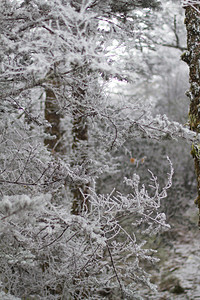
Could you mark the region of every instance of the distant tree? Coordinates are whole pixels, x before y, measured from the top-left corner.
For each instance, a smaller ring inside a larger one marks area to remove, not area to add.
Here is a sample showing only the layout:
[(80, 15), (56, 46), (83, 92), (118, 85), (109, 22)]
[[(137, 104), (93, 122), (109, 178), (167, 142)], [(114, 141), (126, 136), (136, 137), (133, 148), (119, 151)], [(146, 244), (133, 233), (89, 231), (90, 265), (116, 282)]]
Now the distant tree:
[[(121, 82), (113, 80), (112, 92), (114, 98), (118, 97), (119, 101), (126, 97), (128, 102), (138, 101), (147, 105), (152, 101), (152, 106), (148, 108), (155, 114), (166, 114), (168, 118), (175, 120), (187, 127), (188, 98), (185, 95), (185, 90), (188, 84), (187, 66), (184, 62), (180, 62), (180, 55), (182, 49), (186, 49), (186, 31), (183, 25), (184, 16), (184, 12), (179, 2), (171, 1), (162, 2), (162, 9), (155, 12), (150, 11), (147, 9), (140, 11), (140, 17), (136, 25), (138, 32), (139, 32), (135, 46), (129, 49), (129, 54), (124, 57), (125, 65), (133, 72), (135, 79), (133, 82)], [(182, 216), (191, 202), (187, 200), (195, 195), (195, 175), (192, 166), (192, 159), (189, 152), (190, 144), (183, 141), (166, 139), (160, 140), (145, 139), (140, 136), (130, 139), (120, 148), (116, 148), (115, 159), (119, 164), (120, 171), (114, 177), (106, 173), (103, 183), (97, 185), (100, 190), (106, 179), (106, 187), (110, 192), (115, 185), (115, 180), (125, 176), (130, 176), (131, 172), (136, 171), (140, 175), (143, 182), (148, 182), (148, 174), (145, 170), (150, 169), (158, 176), (160, 185), (164, 184), (165, 178), (161, 175), (166, 173), (168, 166), (166, 159), (167, 154), (172, 161), (175, 170), (173, 178), (173, 185), (168, 194), (168, 201), (163, 201), (163, 207), (167, 217), (170, 218), (170, 222), (182, 222)], [(123, 188), (127, 189), (121, 185), (120, 190), (124, 192)], [(145, 156), (144, 163), (141, 162)]]

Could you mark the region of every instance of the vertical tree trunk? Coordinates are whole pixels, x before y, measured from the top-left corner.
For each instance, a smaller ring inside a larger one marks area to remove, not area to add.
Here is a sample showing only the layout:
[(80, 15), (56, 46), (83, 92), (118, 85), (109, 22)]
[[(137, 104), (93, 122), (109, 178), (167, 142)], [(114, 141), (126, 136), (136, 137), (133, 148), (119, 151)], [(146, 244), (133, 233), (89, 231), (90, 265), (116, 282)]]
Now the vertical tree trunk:
[[(74, 164), (81, 166), (86, 162), (87, 158), (88, 131), (87, 118), (85, 115), (85, 105), (87, 102), (87, 94), (88, 84), (87, 80), (88, 72), (87, 67), (81, 68), (77, 63), (70, 65), (75, 68), (71, 75), (75, 79), (73, 84), (71, 84), (72, 88), (71, 95), (67, 93), (66, 97), (72, 96), (75, 108), (72, 113), (72, 133), (73, 141), (71, 146), (75, 162)], [(47, 88), (46, 92), (45, 111), (45, 118), (52, 126), (45, 131), (55, 138), (56, 139), (45, 139), (45, 143), (52, 152), (57, 152), (62, 154), (66, 154), (64, 150), (65, 147), (61, 141), (62, 135), (60, 127), (60, 121), (62, 116), (58, 113), (59, 109), (55, 94), (53, 90)], [(72, 214), (81, 214), (82, 211), (89, 208), (88, 202), (86, 201), (88, 193), (89, 184), (77, 183), (75, 182), (69, 186), (73, 196), (72, 205)], [(71, 4), (78, 13), (82, 4), (82, 0), (76, 0), (71, 2)], [(77, 24), (81, 27), (78, 29), (84, 28), (84, 24), (78, 24), (78, 23), (73, 26), (72, 32), (75, 36), (78, 35), (77, 28)], [(55, 88), (59, 88), (60, 84), (54, 77), (52, 82)], [(84, 53), (84, 48), (82, 49), (75, 49), (79, 52)], [(85, 175), (88, 171), (84, 168), (83, 168)], [(61, 27), (64, 24), (60, 24)], [(72, 165), (73, 167), (73, 160)]]
[[(84, 106), (86, 95), (87, 87), (87, 83), (84, 82), (84, 71), (82, 75), (79, 69), (80, 74), (76, 74), (76, 78), (80, 77), (80, 82), (78, 86), (75, 82), (72, 93), (73, 100), (77, 103), (76, 108), (73, 112), (72, 119), (72, 130), (73, 142), (71, 146), (73, 151), (74, 159), (76, 160), (75, 165), (81, 165), (85, 163), (87, 159), (88, 128), (86, 117), (84, 113)], [(59, 112), (59, 108), (56, 97), (55, 92), (51, 89), (46, 89), (45, 110), (45, 118), (51, 126), (45, 130), (51, 136), (55, 138), (46, 138), (44, 142), (52, 153), (66, 154), (64, 150), (64, 146), (61, 140), (62, 138), (62, 134), (60, 126), (61, 116)], [(86, 202), (88, 191), (89, 184), (79, 184), (75, 182), (69, 186), (73, 196), (72, 205), (72, 214), (80, 214), (85, 208), (88, 209), (89, 207), (87, 200)], [(57, 82), (57, 88), (59, 85)], [(86, 173), (86, 170), (83, 171)], [(72, 164), (73, 167), (73, 161)]]
[(47, 127), (46, 132), (55, 137), (54, 139), (49, 138), (46, 138), (44, 142), (47, 146), (53, 153), (56, 152), (61, 152), (62, 148), (62, 144), (61, 141), (62, 133), (60, 127), (60, 122), (61, 116), (58, 112), (59, 108), (54, 91), (51, 89), (46, 89), (45, 109), (45, 118), (49, 123), (52, 126), (48, 128)]
[[(84, 114), (84, 107), (79, 104), (73, 113), (72, 129), (73, 141), (72, 148), (74, 155), (77, 159), (76, 164), (81, 165), (86, 162), (87, 158), (88, 128), (86, 117)], [(88, 209), (89, 205), (87, 200), (88, 190), (89, 184), (74, 184), (71, 188), (72, 193), (74, 198), (72, 206), (72, 214), (80, 214), (85, 208)], [(87, 84), (83, 83), (83, 86), (76, 87), (73, 93), (74, 100), (80, 103), (84, 103), (86, 95), (87, 88)]]
[[(193, 7), (189, 4), (185, 6), (185, 21), (187, 33), (187, 51), (182, 55), (182, 59), (188, 64), (189, 68), (189, 76), (190, 88), (187, 94), (190, 99), (190, 106), (189, 115), (190, 129), (196, 132), (197, 134), (200, 133), (200, 13), (196, 10), (200, 10), (200, 5), (193, 5)], [(194, 159), (196, 175), (197, 179), (198, 195), (195, 201), (200, 211), (200, 144), (195, 142), (192, 146), (191, 154), (193, 155)], [(200, 225), (200, 218), (199, 220), (199, 227)]]

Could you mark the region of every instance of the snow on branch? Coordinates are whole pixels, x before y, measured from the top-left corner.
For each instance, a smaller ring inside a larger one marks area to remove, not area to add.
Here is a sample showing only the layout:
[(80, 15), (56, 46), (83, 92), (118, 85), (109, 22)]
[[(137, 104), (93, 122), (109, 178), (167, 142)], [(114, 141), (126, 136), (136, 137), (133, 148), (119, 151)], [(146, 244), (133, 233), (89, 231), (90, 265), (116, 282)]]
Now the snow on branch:
[(200, 3), (200, 1), (198, 0), (182, 0), (182, 2), (183, 8), (184, 6), (199, 5)]
[(200, 13), (200, 10), (194, 5), (200, 5), (200, 1), (198, 0), (182, 0), (182, 4), (183, 8), (185, 8), (189, 6), (190, 6), (199, 13)]
[[(69, 292), (73, 294), (77, 288), (85, 287), (89, 294), (91, 285), (98, 290), (106, 287), (110, 290), (115, 289), (124, 296), (135, 296), (133, 286), (146, 286), (155, 291), (155, 286), (150, 283), (149, 276), (144, 269), (143, 262), (155, 263), (159, 260), (153, 255), (155, 251), (145, 248), (146, 236), (153, 235), (162, 230), (170, 228), (166, 221), (165, 214), (159, 211), (161, 199), (167, 197), (167, 190), (171, 185), (173, 170), (170, 161), (170, 170), (166, 184), (162, 189), (159, 185), (156, 176), (151, 173), (150, 193), (149, 189), (140, 183), (140, 177), (135, 173), (131, 179), (125, 178), (125, 184), (133, 189), (127, 196), (114, 190), (108, 195), (97, 194), (92, 188), (86, 196), (90, 203), (90, 210), (86, 210), (80, 215), (72, 215), (65, 205), (55, 205), (51, 200), (51, 196), (42, 194), (32, 198), (28, 195), (6, 196), (2, 199), (0, 210), (8, 217), (0, 219), (1, 225), (7, 236), (6, 241), (3, 237), (1, 242), (8, 247), (13, 234), (15, 241), (17, 254), (8, 257), (0, 256), (0, 263), (3, 263), (5, 270), (11, 266), (20, 265), (29, 277), (29, 270), (38, 273), (40, 268), (37, 263), (37, 252), (42, 257), (46, 257), (48, 264), (42, 263), (44, 271), (40, 283), (45, 288), (50, 267), (54, 271), (55, 276), (51, 278), (51, 286), (55, 286), (60, 280), (64, 280), (67, 284)], [(36, 288), (39, 283), (37, 277), (32, 277), (32, 286)], [(27, 215), (27, 207), (31, 215), (31, 221)], [(19, 226), (23, 221), (23, 230), (18, 230)], [(98, 277), (98, 285), (94, 282)], [(21, 213), (15, 213), (19, 208)], [(38, 202), (38, 209), (34, 209)], [(12, 274), (17, 281), (16, 274)]]

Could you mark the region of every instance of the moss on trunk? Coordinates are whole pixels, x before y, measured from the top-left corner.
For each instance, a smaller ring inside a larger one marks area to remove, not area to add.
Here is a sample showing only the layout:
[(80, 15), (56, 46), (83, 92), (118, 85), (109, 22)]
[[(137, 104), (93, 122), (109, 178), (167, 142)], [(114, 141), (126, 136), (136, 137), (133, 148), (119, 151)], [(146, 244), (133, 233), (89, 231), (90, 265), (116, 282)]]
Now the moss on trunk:
[[(187, 94), (190, 99), (190, 106), (189, 115), (190, 129), (196, 132), (197, 134), (200, 133), (200, 16), (196, 10), (197, 9), (200, 10), (200, 5), (195, 5), (196, 9), (191, 6), (189, 5), (185, 7), (185, 22), (187, 33), (187, 51), (182, 55), (182, 59), (188, 64), (189, 68), (189, 76), (190, 88)], [(195, 144), (194, 142), (191, 153), (194, 159), (195, 169), (197, 180), (198, 195), (195, 201), (198, 206), (200, 211), (200, 144)], [(200, 220), (199, 223), (200, 226)]]

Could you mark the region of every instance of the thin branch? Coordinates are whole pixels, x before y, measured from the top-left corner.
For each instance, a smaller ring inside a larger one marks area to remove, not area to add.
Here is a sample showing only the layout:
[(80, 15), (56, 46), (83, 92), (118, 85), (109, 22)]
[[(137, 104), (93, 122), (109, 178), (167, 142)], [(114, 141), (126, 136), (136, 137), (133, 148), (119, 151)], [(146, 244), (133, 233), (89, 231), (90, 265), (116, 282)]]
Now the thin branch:
[(177, 50), (183, 51), (187, 50), (187, 47), (183, 47), (179, 45), (175, 44), (177, 45), (172, 44), (168, 44), (164, 43), (160, 45), (163, 45), (161, 46), (172, 48), (179, 49)]
[[(21, 106), (17, 100), (10, 96), (10, 97), (14, 102), (19, 110), (22, 110), (24, 115), (29, 119), (27, 120), (35, 122), (38, 126), (39, 124), (39, 126), (43, 125), (42, 123), (38, 121), (36, 117), (32, 116), (27, 110), (28, 109), (25, 109)], [(10, 100), (7, 101), (11, 102)]]
[(67, 226), (66, 227), (59, 236), (49, 243), (50, 244), (45, 245), (38, 249), (38, 250), (42, 250), (42, 249), (47, 247), (51, 245), (61, 238), (67, 229), (68, 229), (69, 225)]
[(117, 279), (117, 281), (118, 281), (122, 296), (122, 299), (126, 299), (124, 297), (124, 293), (122, 285), (116, 269), (113, 259), (111, 251), (107, 243), (106, 244), (108, 251), (111, 261), (112, 266)]
[(112, 150), (115, 143), (117, 139), (118, 135), (118, 131), (117, 127), (114, 122), (113, 122), (109, 116), (102, 114), (100, 115), (108, 119), (113, 126), (115, 130), (115, 135), (110, 148)]
[(98, 245), (90, 256), (90, 257), (83, 267), (79, 270), (78, 274), (80, 274), (86, 267), (89, 263), (90, 261), (91, 263), (92, 258), (93, 258), (95, 253), (98, 249), (100, 246), (101, 245)]
[(63, 180), (63, 177), (62, 179), (58, 179), (51, 181), (43, 183), (38, 184), (37, 181), (39, 180), (36, 180), (36, 181), (32, 183), (24, 182), (19, 182), (7, 180), (0, 180), (0, 184), (6, 184), (4, 183), (17, 185), (32, 186), (37, 186), (35, 185), (41, 186), (45, 186), (56, 183), (57, 182), (59, 182)]
[(21, 178), (25, 171), (28, 165), (29, 160), (30, 161), (33, 150), (32, 148), (31, 151), (30, 151), (27, 159), (25, 163), (24, 164), (23, 168), (18, 177), (15, 181), (16, 182), (18, 182), (20, 178)]

